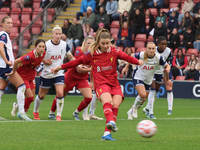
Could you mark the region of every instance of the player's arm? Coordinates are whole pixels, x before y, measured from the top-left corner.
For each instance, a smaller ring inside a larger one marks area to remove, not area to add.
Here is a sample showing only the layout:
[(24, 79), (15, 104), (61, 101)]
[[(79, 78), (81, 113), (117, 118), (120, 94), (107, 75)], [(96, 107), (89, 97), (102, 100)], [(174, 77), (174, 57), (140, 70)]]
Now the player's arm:
[(0, 42), (0, 54), (2, 58), (5, 62), (7, 65), (11, 66), (12, 65), (12, 61), (8, 61), (5, 54), (4, 47), (4, 43)]
[(12, 72), (7, 74), (7, 73), (4, 75), (9, 76), (10, 76), (14, 74), (16, 71), (20, 63), (22, 63), (21, 58), (17, 58), (14, 62), (14, 63), (13, 67)]
[(67, 56), (70, 62), (71, 61), (76, 59), (74, 57), (71, 53), (71, 51), (68, 55), (67, 53)]
[(91, 67), (88, 68), (88, 67), (81, 64), (82, 65), (77, 66), (76, 69), (78, 73), (86, 73), (91, 71)]
[[(123, 73), (127, 74), (128, 70), (128, 68), (130, 64), (128, 61), (127, 63), (123, 69), (122, 70), (122, 74), (125, 74)], [(131, 54), (131, 57), (134, 57), (134, 54)]]
[(94, 82), (92, 73), (90, 73), (90, 86), (93, 91), (94, 89)]

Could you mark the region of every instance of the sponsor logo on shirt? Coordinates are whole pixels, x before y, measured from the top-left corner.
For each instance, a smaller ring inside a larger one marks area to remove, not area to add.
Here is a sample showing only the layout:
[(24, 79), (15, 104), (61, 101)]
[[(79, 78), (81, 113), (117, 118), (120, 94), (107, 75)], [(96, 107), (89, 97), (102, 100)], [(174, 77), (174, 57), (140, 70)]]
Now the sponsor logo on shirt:
[(107, 66), (105, 67), (101, 67), (102, 72), (103, 71), (112, 70), (114, 68), (111, 66)]
[(155, 68), (152, 66), (144, 66), (143, 69), (148, 70), (153, 70)]
[(24, 57), (23, 60), (26, 61), (30, 59), (30, 57), (28, 55)]
[(55, 56), (50, 56), (52, 57), (49, 59), (54, 60), (62, 59), (61, 56), (62, 55), (57, 55)]

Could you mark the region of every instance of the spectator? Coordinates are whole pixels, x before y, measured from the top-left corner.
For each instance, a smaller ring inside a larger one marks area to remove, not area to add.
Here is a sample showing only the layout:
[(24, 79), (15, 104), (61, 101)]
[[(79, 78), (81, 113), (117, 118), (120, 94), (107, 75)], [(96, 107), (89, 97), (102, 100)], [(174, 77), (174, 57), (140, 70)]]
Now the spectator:
[(105, 28), (104, 27), (104, 24), (102, 23), (100, 23), (99, 26), (98, 30), (101, 29)]
[(165, 6), (165, 1), (163, 0), (153, 0), (148, 3), (149, 8), (157, 8), (159, 11), (162, 7), (163, 9), (164, 4)]
[(127, 22), (124, 22), (122, 27), (120, 27), (118, 34), (118, 39), (116, 43), (116, 47), (117, 46), (119, 47), (122, 42), (124, 49), (126, 49), (126, 47), (131, 47), (132, 43), (131, 45), (132, 39), (132, 34), (131, 27), (130, 29)]
[[(142, 0), (140, 1), (144, 4), (144, 8), (145, 10), (149, 8), (148, 5), (148, 3), (152, 0)], [(133, 0), (133, 1), (134, 1), (135, 0)]]
[(199, 71), (195, 69), (195, 65), (193, 64), (192, 63), (190, 68), (186, 73), (185, 81), (186, 80), (192, 80), (199, 81)]
[(75, 50), (76, 48), (76, 47), (80, 45), (82, 43), (83, 39), (83, 30), (81, 25), (77, 23), (79, 22), (78, 21), (77, 18), (73, 18), (73, 22), (68, 31), (68, 38), (72, 40), (72, 41), (75, 46)]
[(137, 34), (141, 33), (145, 33), (145, 20), (143, 15), (141, 14), (139, 9), (136, 9), (132, 20), (132, 34), (136, 35), (135, 36), (135, 38)]
[(194, 41), (193, 45), (194, 49), (195, 49), (199, 50), (197, 51), (200, 52), (200, 26), (199, 26), (196, 32), (196, 36), (198, 33), (198, 37), (195, 36), (195, 40), (197, 41)]
[(184, 32), (187, 28), (188, 27), (192, 27), (193, 23), (193, 19), (189, 12), (185, 12), (185, 14), (183, 18), (182, 22), (180, 26), (180, 28), (178, 32), (181, 34), (181, 33), (185, 33)]
[(89, 35), (93, 36), (93, 29), (91, 28), (89, 23), (87, 23), (84, 28), (84, 30), (83, 28), (84, 38), (88, 36)]
[(88, 6), (86, 15), (83, 17), (83, 24), (82, 22), (83, 26), (88, 23), (90, 26), (94, 24), (95, 18), (95, 13), (92, 12), (92, 7)]
[(71, 25), (71, 22), (70, 24), (69, 19), (65, 19), (62, 27), (62, 33), (66, 34), (68, 37), (68, 30)]
[(173, 51), (178, 47), (180, 46), (180, 37), (176, 28), (175, 27), (169, 37), (168, 43), (167, 47), (168, 45), (168, 47), (173, 49)]
[(163, 36), (167, 38), (167, 28), (164, 26), (163, 25), (161, 21), (160, 22), (159, 20), (155, 26), (153, 38), (154, 38), (154, 41), (156, 44), (159, 36)]
[(133, 13), (134, 14), (136, 9), (139, 9), (141, 13), (142, 12), (144, 11), (144, 6), (143, 2), (139, 1), (140, 0), (135, 0), (132, 4), (131, 8), (129, 12), (131, 19), (133, 17)]
[(184, 37), (181, 43), (181, 47), (187, 49), (191, 47), (192, 47), (194, 40), (194, 35), (191, 29), (191, 27), (187, 27), (187, 32), (184, 33)]
[(4, 4), (11, 1), (12, 0), (0, 0), (0, 10), (2, 8)]
[(109, 18), (107, 14), (105, 13), (104, 12), (104, 8), (102, 7), (100, 7), (100, 14), (97, 14), (95, 18), (95, 22), (91, 27), (93, 28), (94, 32), (96, 32), (100, 23), (103, 23), (105, 28), (108, 29), (109, 29)]
[(41, 0), (40, 4), (40, 8), (43, 8), (44, 9), (50, 2), (51, 1), (53, 0)]
[(191, 65), (194, 64), (196, 69), (197, 69), (198, 59), (195, 55), (196, 54), (192, 54), (191, 53), (190, 58), (188, 62), (187, 67), (184, 69), (183, 74), (186, 75), (187, 71), (191, 69)]
[(87, 10), (88, 6), (91, 6), (94, 13), (96, 6), (96, 1), (94, 0), (82, 0), (81, 5), (81, 7), (80, 12), (77, 12), (76, 16), (79, 21), (80, 17), (81, 16), (85, 16), (87, 14)]
[(195, 16), (195, 19), (194, 22), (197, 29), (200, 23), (200, 8), (198, 12)]
[(106, 6), (106, 10), (108, 17), (109, 15), (110, 23), (112, 22), (112, 15), (116, 13), (117, 13), (118, 8), (118, 4), (117, 1), (111, 0), (107, 2)]
[(119, 18), (123, 13), (124, 11), (128, 11), (129, 13), (132, 4), (131, 0), (119, 0), (118, 3), (118, 11), (112, 15), (112, 19), (115, 20), (119, 20)]
[(25, 4), (30, 3), (31, 3), (31, 0), (16, 0), (16, 7), (19, 8), (23, 9)]
[(99, 14), (100, 12), (100, 7), (104, 7), (104, 10), (106, 10), (105, 6), (106, 8), (106, 2), (105, 4), (106, 0), (96, 0), (96, 3), (95, 14)]
[(184, 5), (182, 9), (181, 10), (181, 14), (179, 14), (178, 21), (178, 22), (182, 22), (182, 20), (184, 16), (185, 13), (188, 12), (192, 15), (193, 15), (192, 11), (193, 11), (194, 4), (192, 0), (186, 0), (184, 3)]
[(198, 4), (197, 2), (193, 8), (193, 13), (197, 14), (200, 8), (200, 2), (198, 2)]
[(151, 15), (151, 13), (149, 9), (146, 9), (145, 14), (145, 26), (146, 24), (145, 32), (148, 38), (149, 34), (149, 33), (154, 27), (155, 20), (153, 15)]
[(171, 13), (175, 11), (175, 16), (178, 20), (179, 12), (179, 7), (178, 6), (174, 8), (169, 9), (171, 10), (167, 12), (167, 16), (169, 17), (173, 14)]
[(182, 48), (179, 48), (177, 52), (177, 56), (174, 56), (173, 60), (172, 61), (172, 67), (173, 65), (172, 70), (172, 74), (174, 77), (175, 80), (177, 76), (183, 76), (183, 71), (187, 66), (188, 61), (187, 60), (186, 56), (184, 55), (183, 54)]
[(166, 27), (166, 20), (167, 16), (165, 12), (161, 10), (160, 10), (156, 19), (156, 23), (159, 21), (161, 21), (164, 27), (165, 25)]
[(67, 35), (64, 33), (63, 32), (61, 38), (64, 42), (65, 40), (67, 44), (70, 49), (70, 50), (72, 53), (73, 45), (72, 41), (68, 38), (67, 39)]
[(130, 21), (130, 17), (128, 13), (128, 11), (124, 11), (124, 12), (120, 17), (120, 26), (122, 26), (124, 22), (127, 22), (130, 28), (131, 23)]
[(171, 15), (169, 15), (169, 18), (167, 26), (167, 32), (170, 33), (171, 33), (174, 28), (179, 28), (178, 20), (176, 16), (176, 11), (172, 11)]

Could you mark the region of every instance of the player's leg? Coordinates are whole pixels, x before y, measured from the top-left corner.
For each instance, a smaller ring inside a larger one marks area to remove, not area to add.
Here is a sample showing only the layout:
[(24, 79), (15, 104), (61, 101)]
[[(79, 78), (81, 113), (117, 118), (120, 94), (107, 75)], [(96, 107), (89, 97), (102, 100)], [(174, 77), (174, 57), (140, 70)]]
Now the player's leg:
[(103, 120), (103, 118), (101, 118), (95, 115), (95, 110), (98, 103), (98, 100), (95, 92), (93, 92), (92, 100), (90, 104), (89, 118), (91, 119), (98, 120)]
[(28, 88), (27, 90), (26, 88), (25, 97), (26, 95), (24, 107), (26, 113), (27, 111), (28, 113), (28, 110), (30, 106), (30, 104), (34, 101), (35, 89)]
[[(79, 88), (79, 90), (82, 94), (84, 98), (84, 100), (80, 103), (78, 107), (73, 114), (73, 115), (75, 119), (76, 120), (80, 120), (78, 116), (79, 112), (80, 112), (88, 106), (92, 99), (92, 92), (90, 87), (86, 87), (88, 88)], [(83, 119), (85, 120), (89, 120), (89, 116), (88, 118)]]
[(17, 89), (17, 100), (19, 107), (19, 111), (17, 115), (18, 118), (28, 121), (32, 121), (31, 120), (26, 114), (24, 110), (24, 96), (26, 88), (26, 87), (23, 80), (20, 75), (16, 72), (14, 72), (16, 73), (11, 76), (10, 75), (8, 79), (16, 88), (17, 86), (18, 91)]
[(63, 110), (64, 102), (64, 93), (63, 95), (64, 84), (55, 84), (56, 93), (57, 99), (56, 98), (57, 104), (56, 102), (57, 110), (57, 118), (56, 116), (57, 120), (58, 121), (63, 121), (61, 119), (61, 115)]
[(172, 92), (173, 88), (173, 85), (172, 74), (170, 71), (169, 75), (169, 79), (171, 79), (165, 83), (166, 88), (167, 92), (167, 96), (168, 106), (168, 113), (166, 114), (171, 115), (172, 115), (173, 100), (173, 90)]
[[(8, 80), (7, 82), (4, 78), (3, 80), (0, 76), (0, 105), (1, 103), (1, 99), (3, 95), (8, 84)], [(4, 120), (6, 118), (4, 118), (0, 116), (0, 120)]]

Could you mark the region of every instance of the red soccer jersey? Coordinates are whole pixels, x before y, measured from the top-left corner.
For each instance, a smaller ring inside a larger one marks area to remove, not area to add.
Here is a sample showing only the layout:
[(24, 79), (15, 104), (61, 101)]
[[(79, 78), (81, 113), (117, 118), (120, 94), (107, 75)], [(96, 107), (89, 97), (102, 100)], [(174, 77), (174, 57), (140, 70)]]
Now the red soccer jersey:
[(37, 54), (36, 50), (35, 49), (33, 50), (26, 55), (21, 57), (20, 57), (22, 64), (20, 67), (18, 67), (17, 71), (20, 75), (21, 77), (26, 79), (30, 81), (35, 79), (35, 74), (36, 70), (35, 69), (42, 61), (45, 55), (45, 51), (42, 55), (42, 56), (39, 57)]
[(130, 59), (132, 60), (132, 63), (137, 64), (138, 62), (139, 61), (135, 58), (132, 58), (123, 52), (119, 50), (115, 50), (117, 49), (114, 47), (110, 47), (107, 52), (103, 53), (102, 54), (100, 50), (96, 50), (92, 57), (91, 54), (89, 52), (81, 57), (82, 61), (86, 64), (90, 63), (91, 64), (93, 68), (92, 73), (94, 79), (94, 83), (95, 89), (100, 85), (105, 84), (107, 84), (111, 86), (118, 86), (120, 85), (117, 79), (117, 75), (118, 75), (116, 71), (117, 69), (117, 59), (123, 59), (127, 61)]
[[(76, 69), (76, 67), (74, 67), (70, 69), (66, 72), (66, 76), (74, 79), (83, 80), (88, 79), (88, 73), (78, 73)], [(83, 55), (83, 53), (81, 49), (77, 49), (75, 53), (74, 57), (77, 59)]]

